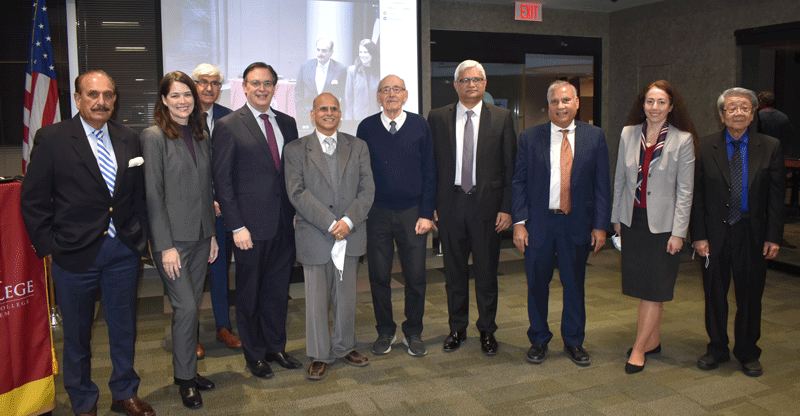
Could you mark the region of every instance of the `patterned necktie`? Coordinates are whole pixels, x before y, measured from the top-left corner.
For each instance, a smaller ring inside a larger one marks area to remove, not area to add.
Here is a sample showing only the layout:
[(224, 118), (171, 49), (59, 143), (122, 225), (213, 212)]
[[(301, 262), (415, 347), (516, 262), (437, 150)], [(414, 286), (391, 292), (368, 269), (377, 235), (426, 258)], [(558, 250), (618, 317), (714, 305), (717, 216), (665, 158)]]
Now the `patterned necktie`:
[(329, 155), (333, 155), (336, 149), (336, 143), (333, 139), (332, 137), (327, 137), (324, 139), (325, 149), (325, 153)]
[(562, 129), (561, 131), (563, 136), (562, 139), (560, 161), (561, 165), (560, 198), (560, 203), (559, 207), (565, 214), (569, 214), (571, 207), (571, 203), (570, 186), (573, 157), (571, 147), (568, 138), (569, 129)]
[(393, 120), (388, 124), (390, 124), (390, 128), (389, 130), (390, 134), (394, 135), (397, 131), (396, 125), (397, 123)]
[(203, 127), (206, 133), (208, 133), (209, 137), (210, 137), (211, 134), (210, 129), (208, 123), (208, 112), (203, 112)]
[(728, 224), (732, 225), (741, 220), (742, 216), (741, 208), (742, 188), (742, 178), (743, 170), (742, 157), (740, 147), (741, 142), (735, 139), (732, 143), (734, 148), (730, 161), (731, 187), (731, 198), (728, 219)]
[(474, 112), (471, 110), (466, 111), (467, 118), (464, 129), (463, 140), (462, 162), (461, 177), (461, 187), (464, 192), (467, 193), (472, 189), (473, 185), (472, 180), (473, 160), (474, 138), (474, 130), (471, 118)]
[[(97, 159), (101, 174), (108, 188), (110, 194), (112, 197), (114, 193), (116, 169), (111, 156), (102, 139), (103, 135), (103, 130), (95, 130), (93, 133), (96, 138), (97, 150)], [(109, 224), (108, 235), (113, 238), (116, 234), (115, 226), (112, 218)]]
[(268, 144), (272, 154), (276, 168), (280, 171), (280, 154), (278, 148), (276, 139), (273, 128), (269, 120), (269, 114), (261, 114), (260, 117), (264, 122), (265, 128)]

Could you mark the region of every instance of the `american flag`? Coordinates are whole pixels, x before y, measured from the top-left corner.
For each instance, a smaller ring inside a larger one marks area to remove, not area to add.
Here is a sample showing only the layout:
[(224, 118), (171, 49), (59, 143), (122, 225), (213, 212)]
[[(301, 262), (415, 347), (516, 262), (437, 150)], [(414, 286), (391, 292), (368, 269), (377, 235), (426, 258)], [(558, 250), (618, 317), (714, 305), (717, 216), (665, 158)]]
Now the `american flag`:
[(23, 125), (23, 173), (26, 172), (35, 133), (40, 128), (60, 121), (59, 101), (47, 11), (45, 0), (34, 0), (33, 7), (33, 15), (32, 32), (29, 59), (26, 74)]

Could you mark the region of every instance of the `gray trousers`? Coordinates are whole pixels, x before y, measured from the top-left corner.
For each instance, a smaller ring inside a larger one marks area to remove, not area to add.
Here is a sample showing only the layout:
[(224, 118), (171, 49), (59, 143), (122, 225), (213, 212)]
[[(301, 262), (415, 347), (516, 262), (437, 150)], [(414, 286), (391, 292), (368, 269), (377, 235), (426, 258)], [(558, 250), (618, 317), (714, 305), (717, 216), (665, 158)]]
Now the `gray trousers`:
[[(332, 362), (337, 358), (342, 358), (355, 349), (356, 344), (354, 331), (356, 283), (356, 274), (358, 263), (358, 257), (346, 256), (343, 273), (340, 277), (331, 260), (321, 265), (309, 265), (303, 264), (305, 284), (306, 310), (306, 342), (307, 356), (313, 361)], [(333, 328), (329, 330), (329, 309), (333, 316)]]
[(175, 247), (178, 251), (181, 265), (180, 276), (173, 280), (168, 277), (164, 270), (162, 260), (162, 252), (153, 252), (153, 259), (165, 286), (170, 304), (173, 310), (172, 321), (172, 333), (174, 377), (179, 379), (186, 380), (194, 378), (197, 373), (197, 344), (198, 310), (200, 306), (209, 257), (211, 238), (193, 242), (175, 242)]

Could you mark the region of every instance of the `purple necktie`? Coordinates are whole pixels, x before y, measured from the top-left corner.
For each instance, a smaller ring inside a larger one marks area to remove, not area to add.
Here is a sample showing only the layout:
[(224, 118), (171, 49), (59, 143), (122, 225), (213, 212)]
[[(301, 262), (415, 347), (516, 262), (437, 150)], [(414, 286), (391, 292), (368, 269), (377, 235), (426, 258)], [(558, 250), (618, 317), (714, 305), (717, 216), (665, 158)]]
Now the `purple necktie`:
[(269, 121), (269, 114), (261, 114), (260, 117), (264, 120), (265, 128), (268, 144), (270, 149), (277, 169), (280, 170), (280, 154), (278, 149), (277, 142), (272, 125)]

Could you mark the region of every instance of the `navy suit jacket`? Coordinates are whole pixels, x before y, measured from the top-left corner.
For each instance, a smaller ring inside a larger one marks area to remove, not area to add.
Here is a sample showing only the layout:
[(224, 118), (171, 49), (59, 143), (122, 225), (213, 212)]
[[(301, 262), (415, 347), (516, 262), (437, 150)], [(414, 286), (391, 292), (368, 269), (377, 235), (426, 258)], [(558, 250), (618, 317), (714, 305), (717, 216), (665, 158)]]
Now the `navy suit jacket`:
[[(576, 245), (591, 244), (591, 230), (596, 229), (607, 230), (610, 223), (610, 172), (607, 143), (603, 131), (599, 128), (586, 123), (575, 121), (575, 146), (570, 185), (571, 203), (571, 210), (568, 216), (570, 225), (565, 231)], [(535, 249), (542, 245), (546, 228), (545, 218), (548, 213), (549, 205), (551, 122), (525, 129), (519, 137), (515, 171), (511, 186), (512, 202), (512, 217), (514, 223), (525, 220), (529, 236), (529, 245)]]
[(215, 123), (220, 119), (226, 116), (232, 112), (232, 110), (228, 108), (217, 103), (213, 103), (213, 112), (212, 117)]
[[(245, 105), (217, 121), (212, 136), (213, 158), (213, 180), (216, 199), (220, 207), (227, 231), (232, 231), (246, 226), (253, 240), (267, 240), (275, 237), (280, 220), (290, 225), (295, 212), (287, 197), (282, 158), (280, 169), (276, 168), (267, 140), (251, 110)], [(283, 136), (285, 145), (298, 138), (296, 122), (292, 117), (272, 109), (276, 116), (276, 121)]]

